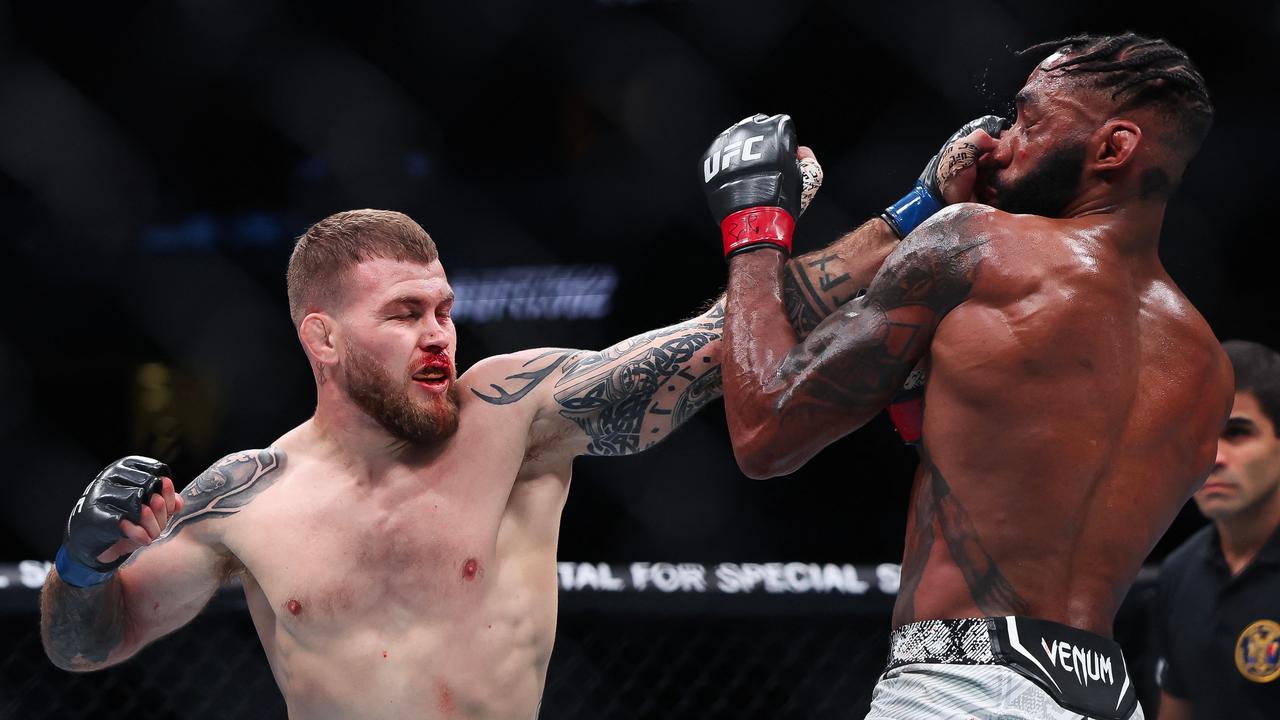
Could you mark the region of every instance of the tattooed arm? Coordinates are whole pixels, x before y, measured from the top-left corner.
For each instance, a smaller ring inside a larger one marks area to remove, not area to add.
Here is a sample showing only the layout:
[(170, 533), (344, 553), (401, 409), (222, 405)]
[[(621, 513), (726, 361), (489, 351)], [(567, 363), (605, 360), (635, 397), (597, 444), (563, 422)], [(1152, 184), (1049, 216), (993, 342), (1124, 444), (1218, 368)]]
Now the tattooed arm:
[(992, 210), (974, 205), (955, 205), (925, 223), (891, 252), (864, 296), (848, 301), (799, 343), (785, 311), (778, 271), (782, 257), (772, 252), (746, 253), (732, 259), (727, 302), (725, 370), (726, 408), (735, 454), (744, 472), (753, 477), (768, 477), (793, 471), (831, 442), (864, 424), (884, 408), (929, 346), (936, 326), (949, 311), (968, 298), (982, 260), (987, 239), (982, 230)]
[[(703, 406), (720, 396), (720, 342), (724, 319), (723, 302), (716, 302), (707, 312), (681, 323), (639, 335), (598, 352), (555, 349), (528, 351), (486, 360), (468, 372), (472, 394), (492, 405), (526, 404), (534, 411), (534, 437), (552, 439), (557, 447), (573, 454), (624, 455), (639, 452), (661, 440)], [(488, 379), (488, 389), (478, 386)]]
[(888, 255), (898, 244), (897, 237), (883, 219), (875, 218), (839, 238), (824, 249), (796, 257), (788, 261), (782, 269), (782, 296), (791, 326), (800, 338), (806, 337), (824, 319), (838, 308), (859, 295), (866, 289)]
[(182, 493), (185, 505), (155, 542), (138, 550), (107, 582), (84, 588), (67, 585), (52, 571), (44, 586), (41, 601), (41, 629), (46, 653), (57, 666), (74, 671), (96, 670), (126, 660), (146, 644), (182, 626), (195, 617), (238, 564), (220, 540), (221, 521), (203, 522), (233, 515), (273, 481), (286, 456), (281, 450), (267, 449), (227, 455), (199, 476)]
[[(469, 372), (473, 395), (493, 405), (528, 404), (540, 409), (534, 438), (552, 436), (566, 444), (573, 454), (620, 455), (642, 451), (664, 438), (700, 408), (721, 396), (721, 338), (724, 321), (723, 297), (706, 312), (688, 321), (637, 336), (600, 352), (544, 349), (491, 358)], [(843, 236), (823, 250), (794, 258), (781, 271), (787, 314), (798, 334), (805, 335), (837, 307), (858, 294), (870, 281), (898, 240), (882, 220), (876, 219)], [(477, 371), (487, 379), (476, 382)]]

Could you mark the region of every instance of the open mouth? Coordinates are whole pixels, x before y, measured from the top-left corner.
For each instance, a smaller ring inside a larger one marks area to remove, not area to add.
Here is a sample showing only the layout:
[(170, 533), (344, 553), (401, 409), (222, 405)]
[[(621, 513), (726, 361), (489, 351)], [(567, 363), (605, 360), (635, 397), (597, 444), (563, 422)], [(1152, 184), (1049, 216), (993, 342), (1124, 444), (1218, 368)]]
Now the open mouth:
[(419, 385), (431, 390), (441, 390), (448, 386), (450, 378), (449, 367), (446, 365), (433, 364), (421, 368), (413, 374), (412, 380)]

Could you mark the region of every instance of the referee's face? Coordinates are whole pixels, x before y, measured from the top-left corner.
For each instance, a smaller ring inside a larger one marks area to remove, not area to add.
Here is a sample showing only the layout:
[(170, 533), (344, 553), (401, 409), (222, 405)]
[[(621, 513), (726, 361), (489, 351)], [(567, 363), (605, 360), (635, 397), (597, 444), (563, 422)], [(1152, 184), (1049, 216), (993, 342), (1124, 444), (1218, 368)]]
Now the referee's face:
[(1229, 520), (1241, 512), (1262, 510), (1266, 506), (1280, 501), (1280, 438), (1276, 437), (1276, 426), (1262, 411), (1253, 393), (1239, 392), (1235, 396), (1232, 412), (1219, 440), (1215, 466), (1205, 484), (1193, 497), (1203, 514), (1212, 520)]

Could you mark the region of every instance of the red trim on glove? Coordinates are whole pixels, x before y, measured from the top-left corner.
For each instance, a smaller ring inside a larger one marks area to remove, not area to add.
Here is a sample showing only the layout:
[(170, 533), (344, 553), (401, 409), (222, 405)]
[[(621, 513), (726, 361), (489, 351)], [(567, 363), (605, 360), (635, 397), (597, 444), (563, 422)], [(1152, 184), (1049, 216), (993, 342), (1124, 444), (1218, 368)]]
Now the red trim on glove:
[(726, 257), (759, 244), (768, 244), (781, 248), (789, 257), (792, 247), (792, 237), (795, 226), (795, 219), (782, 207), (764, 206), (743, 209), (730, 214), (721, 221), (722, 238)]

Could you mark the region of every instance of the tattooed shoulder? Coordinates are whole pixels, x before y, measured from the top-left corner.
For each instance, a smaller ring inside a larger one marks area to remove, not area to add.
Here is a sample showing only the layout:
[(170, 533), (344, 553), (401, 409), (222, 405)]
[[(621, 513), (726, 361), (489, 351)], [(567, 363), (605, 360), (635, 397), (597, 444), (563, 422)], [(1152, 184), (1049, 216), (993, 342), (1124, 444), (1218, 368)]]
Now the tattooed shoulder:
[(520, 401), (564, 364), (583, 354), (581, 351), (553, 349), (540, 353), (522, 364), (519, 371), (507, 375), (504, 379), (506, 386), (495, 383), (488, 384), (493, 394), (487, 394), (471, 387), (471, 392), (479, 398), (493, 405), (507, 405)]
[(171, 537), (187, 525), (212, 517), (223, 517), (237, 513), (277, 479), (286, 461), (286, 454), (276, 447), (235, 453), (223, 457), (194, 479), (182, 492), (185, 507), (173, 520), (162, 535), (161, 540)]
[(943, 211), (908, 236), (886, 262), (872, 285), (871, 292), (879, 303), (886, 307), (905, 305), (923, 305), (941, 314), (946, 312), (969, 296), (987, 253), (987, 246), (993, 237), (981, 221), (992, 209), (974, 205), (956, 205)]

